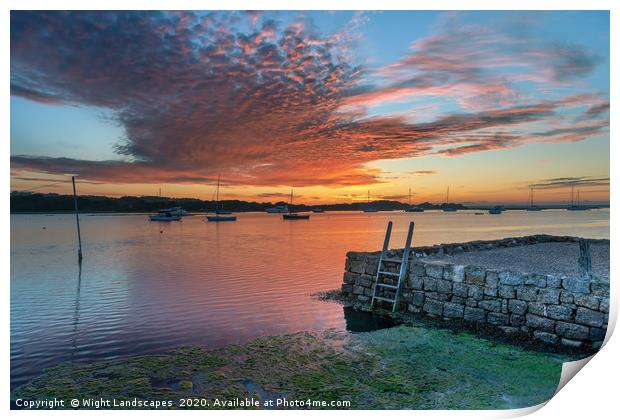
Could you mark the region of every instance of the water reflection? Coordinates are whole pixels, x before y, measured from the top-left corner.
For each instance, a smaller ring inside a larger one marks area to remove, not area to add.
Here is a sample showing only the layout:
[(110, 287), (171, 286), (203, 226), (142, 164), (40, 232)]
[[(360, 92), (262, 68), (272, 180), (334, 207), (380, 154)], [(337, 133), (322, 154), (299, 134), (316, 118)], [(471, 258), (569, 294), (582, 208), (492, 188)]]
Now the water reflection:
[[(472, 212), (377, 213), (371, 214), (350, 212), (313, 214), (311, 220), (300, 223), (283, 221), (279, 216), (257, 213), (239, 214), (237, 222), (232, 224), (202, 223), (202, 217), (188, 217), (179, 223), (147, 223), (144, 215), (85, 215), (81, 220), (82, 237), (85, 254), (83, 266), (75, 267), (75, 221), (72, 215), (11, 215), (11, 386), (25, 382), (45, 368), (69, 360), (81, 361), (109, 359), (123, 356), (163, 352), (182, 345), (201, 345), (213, 347), (242, 342), (264, 335), (330, 328), (367, 330), (369, 323), (358, 319), (366, 315), (344, 312), (339, 304), (319, 301), (311, 297), (312, 293), (338, 288), (341, 282), (346, 252), (352, 250), (374, 250), (380, 248), (388, 219), (394, 222), (392, 245), (402, 247), (409, 222), (414, 219), (417, 225), (412, 245), (419, 245), (540, 233), (609, 237), (609, 210), (583, 212), (550, 211), (536, 212), (507, 212), (498, 217), (474, 216)], [(382, 327), (381, 320), (370, 320), (370, 324)]]

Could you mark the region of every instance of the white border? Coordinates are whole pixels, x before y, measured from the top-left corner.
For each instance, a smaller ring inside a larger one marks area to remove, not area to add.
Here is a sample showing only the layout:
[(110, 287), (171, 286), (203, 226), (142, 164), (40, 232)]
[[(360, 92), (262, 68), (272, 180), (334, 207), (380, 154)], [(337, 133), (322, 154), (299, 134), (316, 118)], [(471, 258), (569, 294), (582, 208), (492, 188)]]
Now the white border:
[[(9, 411), (9, 381), (10, 359), (9, 312), (10, 305), (9, 276), (10, 219), (8, 214), (10, 185), (9, 107), (10, 53), (9, 30), (10, 10), (41, 9), (110, 9), (114, 10), (145, 9), (151, 10), (164, 9), (182, 10), (188, 9), (259, 10), (482, 10), (611, 10), (611, 28), (610, 75), (619, 74), (618, 58), (619, 22), (618, 15), (620, 7), (612, 0), (522, 0), (518, 1), (460, 0), (446, 0), (430, 2), (384, 0), (380, 1), (354, 0), (298, 0), (294, 2), (279, 0), (252, 1), (248, 0), (209, 1), (183, 0), (170, 1), (98, 0), (81, 1), (77, 0), (46, 1), (42, 0), (3, 1), (4, 10), (1, 16), (3, 72), (5, 81), (2, 85), (2, 130), (4, 134), (2, 143), (4, 188), (0, 198), (6, 213), (1, 223), (1, 232), (5, 240), (3, 248), (2, 259), (5, 272), (2, 298), (4, 305), (2, 328), (4, 343), (2, 350), (3, 381), (0, 393), (5, 411)], [(367, 417), (381, 415), (410, 420), (413, 416), (417, 419), (453, 417), (458, 418), (504, 418), (521, 416), (533, 412), (532, 418), (556, 417), (565, 419), (580, 418), (607, 418), (617, 411), (618, 358), (620, 346), (617, 339), (612, 338), (579, 374), (577, 379), (569, 381), (561, 391), (545, 405), (519, 410), (495, 411), (395, 411), (375, 413), (358, 411), (350, 412), (355, 416)], [(188, 418), (222, 417), (283, 418), (298, 414), (314, 418), (335, 418), (346, 414), (340, 411), (276, 412), (244, 412), (236, 411), (214, 412), (192, 412), (184, 411), (182, 415)], [(75, 411), (61, 412), (26, 412), (12, 411), (8, 414), (15, 418), (81, 418), (86, 414), (89, 418), (109, 418), (111, 411), (91, 411), (87, 413)], [(615, 186), (618, 179), (618, 169), (611, 165), (611, 206), (615, 209), (619, 202)], [(618, 288), (613, 278), (610, 325), (614, 324), (618, 309)], [(612, 79), (610, 95), (612, 103), (618, 96), (618, 84)], [(613, 136), (618, 113), (611, 110), (610, 140)], [(173, 414), (164, 411), (148, 412), (150, 418), (163, 418)], [(617, 232), (614, 215), (610, 213), (611, 237)], [(618, 254), (612, 246), (612, 279)], [(611, 141), (610, 156), (614, 156), (620, 149), (615, 143)], [(130, 417), (135, 412), (115, 412), (113, 416)]]

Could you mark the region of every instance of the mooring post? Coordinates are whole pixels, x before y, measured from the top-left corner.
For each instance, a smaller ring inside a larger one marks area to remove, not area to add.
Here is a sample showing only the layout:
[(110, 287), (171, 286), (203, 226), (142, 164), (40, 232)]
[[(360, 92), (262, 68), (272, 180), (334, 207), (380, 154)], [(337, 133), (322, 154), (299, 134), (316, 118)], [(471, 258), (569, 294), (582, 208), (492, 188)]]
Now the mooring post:
[(588, 240), (581, 238), (579, 240), (579, 245), (580, 253), (578, 261), (580, 274), (580, 277), (585, 280), (590, 280), (592, 276), (592, 259), (590, 243)]
[(76, 189), (75, 182), (75, 176), (72, 176), (73, 195), (76, 220), (77, 227), (78, 243), (78, 261), (81, 263), (83, 255), (82, 256), (82, 251), (81, 236), (79, 218)]

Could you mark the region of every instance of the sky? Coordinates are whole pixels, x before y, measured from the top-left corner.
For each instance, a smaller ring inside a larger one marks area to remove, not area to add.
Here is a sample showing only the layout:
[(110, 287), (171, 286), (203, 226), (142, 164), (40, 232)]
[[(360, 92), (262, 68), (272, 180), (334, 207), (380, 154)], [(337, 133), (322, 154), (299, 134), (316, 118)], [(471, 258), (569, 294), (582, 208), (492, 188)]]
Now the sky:
[(275, 202), (286, 198), (293, 187), (297, 203), (333, 203), (385, 199), (406, 201), (411, 188), (413, 202), (444, 202), (449, 185), (451, 202), (501, 204), (528, 202), (531, 187), (538, 203), (567, 202), (573, 185), (583, 202), (609, 202), (609, 12), (601, 11), (474, 12), (394, 11), (384, 12), (324, 11), (206, 12), (39, 12), (11, 11), (11, 190), (70, 193), (69, 176), (76, 175), (80, 194), (115, 195), (158, 195), (212, 199), (218, 174), (222, 176), (221, 198)]

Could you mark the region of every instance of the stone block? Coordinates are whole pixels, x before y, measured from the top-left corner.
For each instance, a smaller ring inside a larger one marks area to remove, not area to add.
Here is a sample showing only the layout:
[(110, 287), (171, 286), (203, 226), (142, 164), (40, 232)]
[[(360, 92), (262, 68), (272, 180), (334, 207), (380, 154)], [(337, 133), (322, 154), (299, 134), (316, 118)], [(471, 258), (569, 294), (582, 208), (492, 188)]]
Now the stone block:
[(495, 287), (484, 287), (483, 291), (485, 298), (490, 297), (494, 298), (497, 297), (497, 288)]
[(591, 291), (593, 295), (601, 297), (608, 297), (610, 296), (609, 291), (609, 283), (599, 282), (592, 282), (590, 286), (591, 287)]
[(360, 285), (355, 285), (353, 288), (353, 293), (357, 295), (363, 295), (364, 293), (364, 287)]
[(480, 286), (474, 285), (470, 285), (468, 288), (468, 295), (469, 297), (474, 299), (481, 300), (483, 297), (483, 288)]
[(607, 314), (600, 312), (581, 307), (578, 307), (576, 313), (575, 317), (575, 321), (580, 324), (596, 327), (600, 327), (604, 325), (607, 321)]
[(378, 258), (368, 258), (366, 261), (365, 273), (372, 276), (375, 276), (377, 272), (378, 268)]
[(443, 311), (444, 303), (436, 300), (430, 299), (427, 298), (424, 303), (424, 304), (423, 308), (426, 313), (434, 315), (442, 315)]
[(546, 282), (546, 287), (549, 288), (561, 288), (562, 284), (562, 279), (559, 277), (555, 275), (547, 275)]
[(458, 296), (452, 295), (451, 299), (449, 300), (453, 303), (462, 304), (460, 305), (465, 305), (465, 298)]
[(515, 327), (505, 326), (500, 326), (498, 327), (504, 334), (509, 335), (515, 335), (519, 333), (519, 329)]
[(350, 271), (357, 274), (365, 274), (366, 263), (365, 260), (352, 260), (350, 266), (351, 266)]
[(507, 271), (503, 271), (499, 273), (499, 283), (505, 285), (517, 286), (523, 284), (523, 274), (516, 272)]
[[(464, 282), (465, 273), (464, 272), (464, 266), (460, 265), (454, 265), (456, 266), (452, 266), (452, 270), (451, 275), (449, 279), (455, 283), (460, 283)], [(445, 270), (444, 272), (444, 278), (446, 275)]]
[(579, 278), (575, 278), (569, 277), (571, 278), (564, 278), (562, 282), (562, 288), (572, 293), (590, 293), (590, 283), (588, 280), (584, 280)]
[(350, 284), (343, 284), (341, 287), (341, 291), (345, 293), (351, 293), (353, 288), (354, 287)]
[(590, 327), (590, 332), (588, 337), (590, 341), (600, 341), (604, 340), (606, 334), (606, 330), (607, 329), (603, 328), (592, 327), (591, 329)]
[(517, 299), (527, 301), (535, 301), (537, 300), (537, 296), (538, 290), (536, 287), (530, 286), (520, 286), (516, 288), (516, 295)]
[(415, 275), (410, 273), (408, 280), (408, 284), (412, 289), (419, 290), (423, 290), (423, 277), (418, 275)]
[(419, 292), (415, 291), (413, 292), (412, 293), (412, 303), (417, 306), (423, 306), (425, 298), (425, 294), (423, 292)]
[(547, 277), (546, 275), (534, 274), (528, 274), (524, 279), (524, 285), (528, 285), (535, 286), (540, 288), (544, 288), (546, 287)]
[(347, 284), (355, 284), (358, 279), (359, 279), (360, 275), (347, 271), (345, 271), (343, 278), (343, 282)]
[(514, 326), (524, 326), (526, 322), (525, 317), (526, 316), (513, 314), (514, 315), (510, 315), (510, 324)]
[(563, 338), (560, 340), (560, 344), (566, 347), (577, 348), (581, 347), (583, 344), (583, 342), (582, 341), (566, 339), (567, 338)]
[(594, 310), (598, 310), (600, 301), (599, 298), (595, 297), (591, 295), (579, 294), (574, 294), (574, 303), (579, 306), (585, 307)]
[(500, 285), (498, 288), (498, 296), (502, 298), (511, 299), (515, 297), (515, 291), (514, 286), (506, 285)]
[(361, 294), (357, 296), (357, 300), (363, 303), (366, 303), (370, 301), (370, 297), (366, 296), (362, 294)]
[(575, 339), (582, 340), (587, 339), (589, 335), (589, 331), (588, 327), (581, 325), (559, 321), (556, 324), (556, 328), (555, 330), (558, 335), (571, 339)]
[(445, 303), (444, 306), (444, 310), (443, 314), (445, 317), (454, 318), (462, 318), (463, 316), (464, 310), (464, 306), (459, 304), (453, 303)]
[(607, 313), (609, 312), (609, 298), (601, 298), (599, 307), (599, 311)]
[(437, 281), (437, 291), (441, 293), (452, 293), (452, 291), (453, 283), (450, 281), (442, 279), (438, 280)]
[(528, 303), (524, 301), (515, 299), (510, 299), (508, 302), (508, 311), (513, 314), (520, 315), (524, 315), (527, 311), (528, 307)]
[(560, 294), (560, 302), (563, 303), (573, 303), (574, 301), (574, 294), (570, 292), (563, 290), (562, 290)]
[(370, 298), (373, 294), (373, 288), (369, 287), (364, 289), (364, 293), (366, 296), (370, 296)]
[(506, 314), (494, 312), (489, 312), (487, 315), (487, 321), (489, 324), (498, 325), (508, 325), (509, 323), (509, 316)]
[(473, 298), (467, 298), (465, 302), (466, 306), (476, 308), (478, 307), (478, 300)]
[(464, 314), (463, 316), (465, 320), (475, 322), (484, 322), (486, 319), (486, 314), (484, 310), (482, 309), (477, 308), (465, 307), (464, 310)]
[(528, 305), (528, 312), (537, 315), (546, 317), (547, 314), (546, 309), (546, 305), (538, 302), (529, 302)]
[(538, 330), (550, 332), (554, 332), (555, 328), (555, 322), (549, 319), (528, 313), (526, 316), (526, 325), (530, 327)]
[(437, 279), (428, 276), (423, 278), (424, 288), (425, 291), (436, 291), (437, 289)]
[(500, 312), (501, 310), (501, 301), (497, 300), (484, 300), (479, 302), (478, 303), (478, 307), (485, 310), (492, 312)]
[(562, 305), (548, 305), (547, 308), (547, 317), (557, 320), (566, 321), (573, 321), (573, 313), (572, 309)]
[(499, 276), (497, 271), (492, 270), (488, 270), (486, 271), (485, 280), (485, 286), (489, 288), (497, 288), (499, 280)]
[(464, 270), (465, 272), (465, 283), (480, 286), (485, 286), (485, 275), (486, 273), (484, 269), (485, 268), (473, 266), (466, 266)]
[(374, 280), (370, 275), (364, 274), (360, 277), (359, 285), (364, 286), (362, 287), (367, 287), (371, 286), (374, 282)]
[(426, 275), (432, 277), (436, 279), (442, 279), (443, 277), (443, 267), (442, 265), (434, 264), (427, 264), (426, 267)]
[(421, 277), (425, 275), (426, 273), (425, 265), (421, 263), (414, 263), (410, 268), (410, 272), (416, 277)]
[(560, 296), (560, 289), (540, 289), (537, 296), (537, 301), (541, 303), (552, 304), (559, 304)]
[(409, 304), (407, 308), (408, 311), (414, 313), (419, 313), (423, 310), (422, 309), (421, 307), (410, 304)]
[(533, 334), (535, 339), (536, 339), (545, 343), (550, 344), (556, 344), (558, 341), (558, 336), (552, 333), (536, 330)]
[(465, 298), (468, 296), (468, 287), (466, 284), (460, 283), (454, 283), (453, 286), (453, 295)]

